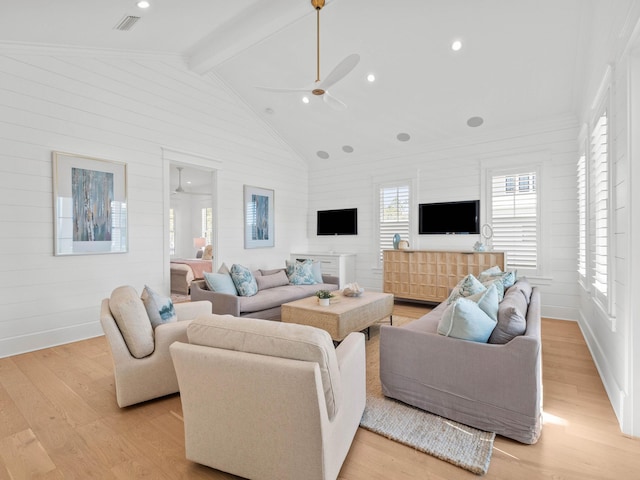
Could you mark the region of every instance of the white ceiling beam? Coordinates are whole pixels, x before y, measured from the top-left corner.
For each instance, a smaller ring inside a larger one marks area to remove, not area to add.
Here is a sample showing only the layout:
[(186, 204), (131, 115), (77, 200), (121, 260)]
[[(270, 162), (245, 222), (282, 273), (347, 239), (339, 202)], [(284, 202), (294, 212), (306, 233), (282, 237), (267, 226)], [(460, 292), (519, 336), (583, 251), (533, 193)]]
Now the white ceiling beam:
[[(196, 73), (203, 74), (213, 69), (224, 62), (254, 45), (270, 37), (295, 22), (308, 15), (315, 14), (310, 0), (257, 0), (252, 7), (247, 8), (217, 28), (202, 40), (188, 53), (187, 63), (189, 68)], [(330, 5), (333, 0), (327, 0), (325, 4)]]

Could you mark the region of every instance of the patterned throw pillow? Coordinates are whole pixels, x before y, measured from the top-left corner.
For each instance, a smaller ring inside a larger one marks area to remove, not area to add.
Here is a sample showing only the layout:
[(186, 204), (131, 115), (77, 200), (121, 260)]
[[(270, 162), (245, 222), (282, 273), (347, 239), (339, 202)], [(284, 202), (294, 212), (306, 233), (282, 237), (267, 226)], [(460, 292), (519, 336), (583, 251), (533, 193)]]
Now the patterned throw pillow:
[(514, 284), (517, 278), (517, 270), (502, 272), (499, 266), (494, 266), (489, 269), (484, 271), (480, 273), (479, 278), (480, 282), (485, 283), (494, 280), (498, 279), (502, 281), (505, 290), (510, 287)]
[(317, 283), (314, 277), (313, 266), (313, 262), (310, 258), (301, 262), (300, 261), (292, 262), (286, 261), (286, 271), (290, 283), (296, 285), (312, 285)]
[(315, 282), (319, 284), (319, 283), (323, 283), (322, 271), (321, 266), (321, 262), (317, 260), (312, 260), (312, 270)]
[(177, 316), (171, 299), (156, 292), (149, 287), (145, 285), (141, 297), (153, 329), (165, 323), (173, 322), (177, 322)]
[(497, 293), (499, 302), (502, 302), (504, 296), (505, 290), (504, 284), (502, 278), (495, 278), (488, 280), (482, 282), (485, 287), (489, 288), (493, 285), (495, 286)]
[(231, 277), (238, 293), (241, 296), (254, 296), (258, 291), (258, 287), (255, 279), (251, 271), (247, 268), (241, 265), (233, 264), (230, 271)]
[(447, 301), (448, 305), (452, 303), (461, 297), (467, 297), (484, 291), (488, 288), (480, 282), (473, 274), (469, 274), (460, 281), (453, 289)]

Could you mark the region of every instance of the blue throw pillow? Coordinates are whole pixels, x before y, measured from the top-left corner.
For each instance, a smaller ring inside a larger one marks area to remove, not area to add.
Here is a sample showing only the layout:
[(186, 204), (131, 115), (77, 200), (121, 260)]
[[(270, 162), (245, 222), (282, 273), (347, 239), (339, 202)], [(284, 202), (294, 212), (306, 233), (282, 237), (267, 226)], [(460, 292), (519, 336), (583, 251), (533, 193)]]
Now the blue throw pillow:
[(234, 283), (229, 273), (218, 273), (204, 272), (203, 275), (206, 283), (209, 290), (216, 292), (234, 295), (238, 294)]
[[(466, 298), (475, 302), (489, 317), (497, 322), (498, 321), (499, 295), (498, 287), (495, 283), (490, 285), (489, 285), (486, 291), (467, 297)], [(499, 288), (502, 288), (501, 284)]]
[(459, 298), (445, 309), (438, 325), (437, 332), (442, 335), (477, 342), (486, 343), (495, 327), (497, 322), (491, 318), (473, 301), (466, 298)]
[(241, 265), (233, 264), (230, 271), (231, 277), (238, 293), (241, 296), (254, 296), (258, 291), (257, 283), (251, 271), (247, 268)]
[(146, 310), (153, 329), (164, 323), (175, 322), (177, 321), (177, 315), (170, 297), (163, 296), (153, 290), (149, 287), (145, 285), (141, 298)]
[(298, 261), (294, 262), (286, 262), (286, 271), (290, 283), (296, 285), (311, 285), (319, 283), (314, 279), (313, 266), (313, 262), (310, 258), (301, 262)]

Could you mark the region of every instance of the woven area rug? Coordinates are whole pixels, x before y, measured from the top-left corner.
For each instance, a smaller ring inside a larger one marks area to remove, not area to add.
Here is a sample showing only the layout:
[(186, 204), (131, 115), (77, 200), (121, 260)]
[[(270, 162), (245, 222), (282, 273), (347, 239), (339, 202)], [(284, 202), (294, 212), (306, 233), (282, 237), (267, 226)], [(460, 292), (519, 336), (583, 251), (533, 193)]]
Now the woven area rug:
[[(360, 426), (383, 436), (431, 455), (482, 476), (488, 471), (495, 437), (495, 433), (481, 431), (435, 415), (383, 396), (379, 379), (379, 326), (370, 328), (371, 338), (367, 342), (367, 402)], [(410, 322), (410, 318), (393, 316), (394, 326)]]

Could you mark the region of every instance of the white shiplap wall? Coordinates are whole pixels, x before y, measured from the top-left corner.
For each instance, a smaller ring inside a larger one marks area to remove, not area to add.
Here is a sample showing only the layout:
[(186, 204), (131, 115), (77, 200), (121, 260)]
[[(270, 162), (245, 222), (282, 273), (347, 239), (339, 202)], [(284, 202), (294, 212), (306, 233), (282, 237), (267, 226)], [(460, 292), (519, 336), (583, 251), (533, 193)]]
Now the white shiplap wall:
[[(548, 278), (537, 281), (543, 294), (543, 315), (563, 319), (577, 319), (576, 258), (577, 230), (576, 211), (576, 186), (575, 171), (577, 124), (574, 119), (565, 118), (488, 135), (479, 135), (469, 140), (421, 148), (417, 147), (403, 155), (382, 155), (378, 158), (350, 156), (346, 154), (323, 163), (310, 165), (309, 213), (308, 226), (310, 250), (317, 251), (357, 252), (357, 281), (366, 288), (377, 290), (382, 288), (381, 269), (376, 268), (377, 253), (376, 234), (376, 183), (405, 178), (416, 180), (415, 203), (477, 199), (481, 198), (481, 171), (483, 162), (489, 160), (515, 158), (539, 154), (548, 160), (548, 180), (550, 184), (546, 215), (550, 232), (544, 239), (550, 268)], [(357, 236), (345, 237), (319, 237), (315, 235), (315, 210), (358, 207), (359, 232)], [(421, 236), (414, 234), (410, 241), (412, 249), (438, 249), (471, 250), (479, 236)], [(414, 213), (417, 218), (417, 205)]]
[[(130, 284), (140, 291), (145, 283), (168, 294), (169, 284), (166, 245), (166, 171), (163, 167), (163, 146), (216, 160), (210, 166), (217, 169), (218, 241), (219, 262), (242, 263), (250, 267), (281, 266), (291, 250), (306, 245), (304, 226), (307, 208), (306, 165), (214, 78), (190, 73), (179, 58), (135, 58), (92, 52), (41, 51), (0, 47), (0, 357), (101, 334), (98, 318), (100, 301), (119, 285)], [(52, 154), (54, 150), (125, 162), (128, 168), (129, 232), (130, 251), (126, 254), (53, 257)], [(242, 194), (243, 183), (276, 190), (276, 248), (244, 251)]]

